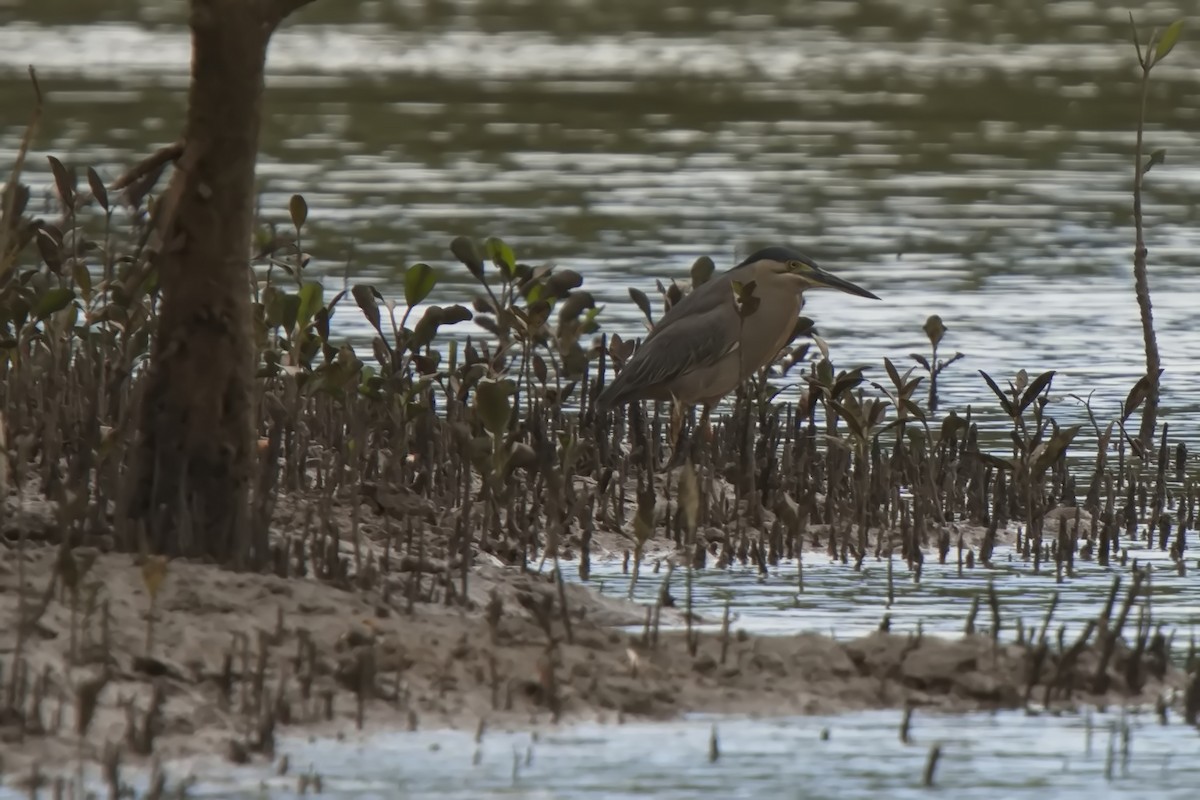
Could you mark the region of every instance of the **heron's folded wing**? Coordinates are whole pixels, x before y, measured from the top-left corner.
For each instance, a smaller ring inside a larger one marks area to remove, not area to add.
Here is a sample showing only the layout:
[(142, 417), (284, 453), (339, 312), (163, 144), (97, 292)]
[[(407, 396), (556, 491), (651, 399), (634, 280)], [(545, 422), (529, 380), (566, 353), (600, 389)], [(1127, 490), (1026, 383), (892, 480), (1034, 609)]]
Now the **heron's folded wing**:
[(618, 377), (619, 381), (632, 389), (653, 386), (678, 378), (697, 368), (710, 366), (738, 348), (737, 314), (732, 302), (726, 302), (697, 313), (695, 310), (674, 320), (668, 329), (656, 329), (657, 334), (647, 338)]
[(737, 313), (733, 301), (731, 276), (724, 274), (714, 278), (685, 295), (662, 316), (646, 339), (647, 343), (681, 322), (716, 313)]

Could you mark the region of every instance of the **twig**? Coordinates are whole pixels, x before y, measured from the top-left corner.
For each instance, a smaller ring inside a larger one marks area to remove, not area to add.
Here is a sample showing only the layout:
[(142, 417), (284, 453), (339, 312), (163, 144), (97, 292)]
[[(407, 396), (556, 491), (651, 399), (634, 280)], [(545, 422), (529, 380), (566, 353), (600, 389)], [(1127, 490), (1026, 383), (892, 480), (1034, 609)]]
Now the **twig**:
[[(156, 218), (148, 229), (157, 231), (161, 246), (165, 249), (168, 245), (170, 233), (173, 229), (180, 202), (188, 184), (192, 173), (206, 149), (203, 145), (193, 142), (182, 146), (182, 152), (176, 162), (176, 171), (159, 204)], [(137, 266), (126, 281), (125, 288), (127, 295), (133, 296), (138, 288), (144, 283), (154, 266), (152, 258), (142, 258), (142, 251), (139, 249)], [(146, 238), (141, 242), (145, 245)]]
[(173, 143), (160, 148), (129, 169), (123, 174), (111, 185), (110, 190), (114, 192), (122, 191), (136, 182), (153, 173), (158, 172), (168, 163), (175, 162), (182, 156), (185, 150), (184, 140), (182, 138)]

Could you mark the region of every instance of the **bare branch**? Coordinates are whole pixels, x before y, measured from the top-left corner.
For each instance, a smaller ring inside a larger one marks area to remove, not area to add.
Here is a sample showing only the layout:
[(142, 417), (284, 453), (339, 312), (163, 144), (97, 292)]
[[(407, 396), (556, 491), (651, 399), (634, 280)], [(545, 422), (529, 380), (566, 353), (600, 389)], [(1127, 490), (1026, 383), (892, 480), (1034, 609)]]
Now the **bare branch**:
[(292, 14), (316, 0), (262, 0), (264, 12), (273, 25), (277, 25)]
[[(203, 154), (204, 147), (196, 143), (186, 147), (180, 142), (181, 153), (176, 164), (176, 172), (156, 207), (155, 218), (147, 233), (151, 230), (157, 232), (161, 250), (166, 251), (173, 242), (173, 231), (179, 204), (191, 178), (191, 174)], [(132, 272), (125, 284), (126, 292), (132, 296), (146, 279), (154, 265), (153, 259), (146, 257)]]
[(184, 143), (181, 139), (171, 144), (162, 147), (129, 169), (114, 182), (110, 189), (115, 192), (121, 191), (146, 176), (162, 169), (167, 163), (177, 161), (184, 151)]

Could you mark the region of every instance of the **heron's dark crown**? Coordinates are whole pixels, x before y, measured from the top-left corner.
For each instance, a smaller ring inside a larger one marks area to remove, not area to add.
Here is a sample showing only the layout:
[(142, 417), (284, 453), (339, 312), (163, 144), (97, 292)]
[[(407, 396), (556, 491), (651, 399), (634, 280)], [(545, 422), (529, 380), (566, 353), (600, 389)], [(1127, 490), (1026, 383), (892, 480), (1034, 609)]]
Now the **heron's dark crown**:
[(790, 248), (782, 246), (771, 246), (759, 250), (749, 256), (734, 268), (765, 260), (769, 260), (784, 263), (791, 261), (800, 261), (811, 266), (816, 266), (810, 258)]

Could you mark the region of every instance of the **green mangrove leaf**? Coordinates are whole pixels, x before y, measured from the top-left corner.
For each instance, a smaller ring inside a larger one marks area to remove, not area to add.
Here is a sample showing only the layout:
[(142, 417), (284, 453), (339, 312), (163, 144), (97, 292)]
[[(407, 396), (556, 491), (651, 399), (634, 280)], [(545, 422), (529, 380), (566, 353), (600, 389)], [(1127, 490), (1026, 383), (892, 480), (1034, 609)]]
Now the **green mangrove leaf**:
[(377, 332), (382, 333), (380, 312), (378, 302), (378, 292), (373, 286), (365, 284), (356, 284), (351, 291), (352, 295), (367, 320)]
[(54, 239), (53, 235), (44, 229), (39, 229), (35, 240), (39, 253), (47, 267), (53, 272), (58, 273), (62, 267), (61, 244)]
[(528, 288), (522, 290), (522, 294), (530, 305), (545, 298), (549, 293), (545, 285), (541, 283), (533, 282), (527, 285)]
[(1048, 441), (1037, 447), (1033, 454), (1033, 471), (1036, 476), (1040, 476), (1062, 456), (1078, 433), (1082, 426), (1078, 424), (1054, 432)]
[(289, 212), (291, 220), (295, 228), (299, 230), (304, 226), (307, 218), (308, 208), (305, 198), (299, 194), (293, 194), (289, 201)]
[(693, 263), (690, 273), (693, 289), (697, 288), (707, 282), (711, 277), (715, 270), (715, 265), (712, 259), (707, 256), (701, 256)]
[(322, 343), (328, 343), (330, 336), (330, 316), (328, 307), (320, 307), (314, 316), (314, 321), (317, 333)]
[(1049, 385), (1055, 375), (1055, 371), (1051, 370), (1043, 373), (1033, 380), (1022, 396), (1019, 406), (1019, 412), (1023, 413), (1033, 402)]
[(902, 389), (903, 383), (897, 369), (891, 360), (885, 356), (884, 361), (885, 368), (889, 378), (898, 391)]
[(805, 359), (811, 347), (810, 343), (804, 343), (792, 350), (788, 358), (784, 361), (782, 369), (782, 374), (787, 375), (793, 367)]
[(625, 342), (619, 334), (614, 332), (608, 339), (608, 356), (619, 364), (624, 362), (632, 351), (633, 347), (633, 342), (629, 343), (627, 352)]
[(47, 156), (57, 189), (65, 209), (73, 208), (75, 193), (74, 188), (75, 181), (73, 176), (60, 160), (53, 156)]
[(1142, 175), (1146, 174), (1155, 166), (1165, 162), (1166, 149), (1162, 148), (1158, 148), (1151, 152), (1149, 157), (1142, 168)]
[(441, 309), (439, 321), (439, 325), (452, 325), (471, 320), (473, 316), (470, 310), (460, 304), (457, 304)]
[[(526, 323), (531, 330), (536, 330), (542, 327), (548, 319), (551, 312), (551, 305), (545, 300), (539, 300), (528, 307)], [(513, 308), (514, 313), (520, 309)]]
[(1150, 375), (1148, 374), (1141, 377), (1134, 385), (1131, 389), (1122, 408), (1122, 413), (1121, 420), (1122, 424), (1127, 421), (1132, 414), (1141, 406), (1148, 396), (1151, 385)]
[(302, 327), (306, 327), (317, 311), (323, 304), (323, 285), (316, 280), (303, 283), (298, 295), (299, 302), (296, 319)]
[(105, 185), (93, 168), (89, 166), (87, 169), (87, 179), (93, 195), (101, 207), (107, 212), (109, 208), (107, 192)]
[(879, 425), (886, 416), (887, 409), (887, 405), (884, 401), (877, 399), (873, 399), (865, 416), (868, 428), (872, 428)]
[(524, 330), (528, 327), (529, 321), (529, 314), (527, 310), (514, 306), (509, 309), (509, 313), (514, 323), (520, 330)]
[(939, 433), (938, 444), (942, 444), (954, 438), (958, 431), (967, 427), (966, 421), (960, 417), (954, 412), (950, 412), (944, 419)]
[(300, 317), (301, 298), (299, 294), (293, 293), (288, 293), (283, 296), (280, 318), (281, 327), (285, 331), (289, 333), (294, 330)]
[(571, 292), (561, 306), (559, 315), (560, 323), (577, 319), (585, 309), (595, 309), (594, 297), (587, 291), (580, 290)]
[(503, 335), (495, 318), (490, 315), (479, 314), (474, 317), (475, 324), (486, 331), (499, 338), (503, 338)]
[(484, 269), (483, 258), (476, 244), (469, 238), (462, 236), (458, 236), (450, 243), (450, 250), (460, 262), (464, 264), (475, 278), (484, 283)]
[(567, 377), (576, 378), (581, 377), (586, 367), (588, 358), (582, 349), (578, 344), (574, 344), (562, 354), (562, 374)]
[(924, 412), (918, 404), (906, 397), (901, 400), (901, 408), (911, 417), (923, 422), (925, 418)]
[(908, 426), (906, 429), (906, 434), (911, 446), (919, 451), (923, 451), (927, 448), (928, 436), (926, 430), (923, 426)]
[[(828, 345), (822, 337), (814, 333), (810, 336), (825, 361), (829, 362), (829, 349)], [(830, 365), (830, 369), (832, 369), (832, 365)]]
[(822, 360), (817, 363), (816, 370), (816, 378), (819, 385), (827, 389), (831, 389), (834, 382), (833, 366), (826, 355)]
[(835, 398), (839, 397), (847, 391), (859, 385), (864, 379), (863, 374), (865, 367), (858, 367), (847, 372), (842, 372), (833, 383), (831, 390), (831, 396)]
[(538, 461), (537, 453), (530, 445), (518, 442), (514, 442), (510, 447), (507, 459), (507, 467), (510, 472), (519, 469), (531, 470), (537, 465)]
[(406, 269), (404, 275), (405, 299), (408, 306), (414, 306), (425, 300), (435, 287), (437, 280), (436, 274), (428, 264), (418, 263)]
[(569, 269), (562, 269), (554, 271), (545, 282), (546, 289), (557, 299), (562, 297), (572, 290), (581, 286), (583, 282), (582, 276), (576, 271)]
[(436, 351), (430, 351), (429, 355), (414, 355), (412, 361), (419, 375), (435, 375), (438, 373), (439, 353)]
[(597, 318), (604, 308), (602, 305), (598, 307), (590, 308), (583, 316), (583, 320), (580, 326), (580, 332), (585, 335), (591, 335), (595, 333), (599, 330), (599, 323)]
[(39, 297), (32, 307), (32, 313), (36, 320), (40, 321), (65, 308), (75, 299), (76, 295), (72, 289), (64, 287), (55, 287), (48, 290)]
[(1013, 417), (1017, 415), (1010, 400), (989, 375), (982, 370), (978, 370), (980, 374), (994, 393), (999, 399), (1003, 409), (1008, 416)]
[(72, 267), (73, 279), (80, 292), (85, 302), (90, 302), (92, 291), (91, 275), (85, 263), (79, 260), (74, 260)]
[(494, 436), (498, 436), (507, 428), (512, 412), (512, 408), (509, 398), (516, 391), (511, 381), (482, 380), (475, 386), (475, 405), (486, 430)]
[(516, 271), (520, 284), (520, 295), (527, 297), (530, 290), (535, 287), (541, 287), (545, 292), (547, 283), (553, 272), (553, 267), (549, 265), (543, 265), (535, 269), (526, 264), (521, 263), (516, 266)]
[(461, 388), (458, 400), (462, 401), (466, 399), (466, 393), (485, 377), (487, 372), (486, 368), (483, 364), (477, 363), (462, 369), (460, 378)]
[(629, 295), (651, 324), (653, 324), (652, 311), (650, 302), (646, 294), (640, 290), (634, 287), (629, 287), (628, 291)]
[(1177, 43), (1185, 20), (1179, 19), (1170, 24), (1159, 41), (1156, 47), (1154, 62), (1156, 64), (1164, 59), (1173, 49)]
[(505, 277), (507, 279), (514, 278), (516, 262), (513, 250), (503, 240), (497, 237), (488, 237), (485, 241), (485, 248), (488, 256)]
[(407, 347), (414, 353), (430, 344), (436, 335), (440, 313), (430, 313), (435, 311), (440, 312), (440, 307), (434, 306), (429, 309), (415, 325), (406, 343)]
[(663, 293), (666, 299), (666, 307), (669, 308), (677, 304), (683, 298), (683, 292), (679, 285), (673, 279), (671, 285), (664, 290)]
[(839, 416), (846, 424), (854, 438), (861, 442), (866, 441), (866, 431), (862, 421), (858, 419), (858, 415), (851, 409), (836, 400), (832, 399), (828, 401), (829, 405)]
[(928, 316), (923, 328), (931, 344), (935, 347), (940, 343), (946, 331), (946, 327), (938, 314)]

